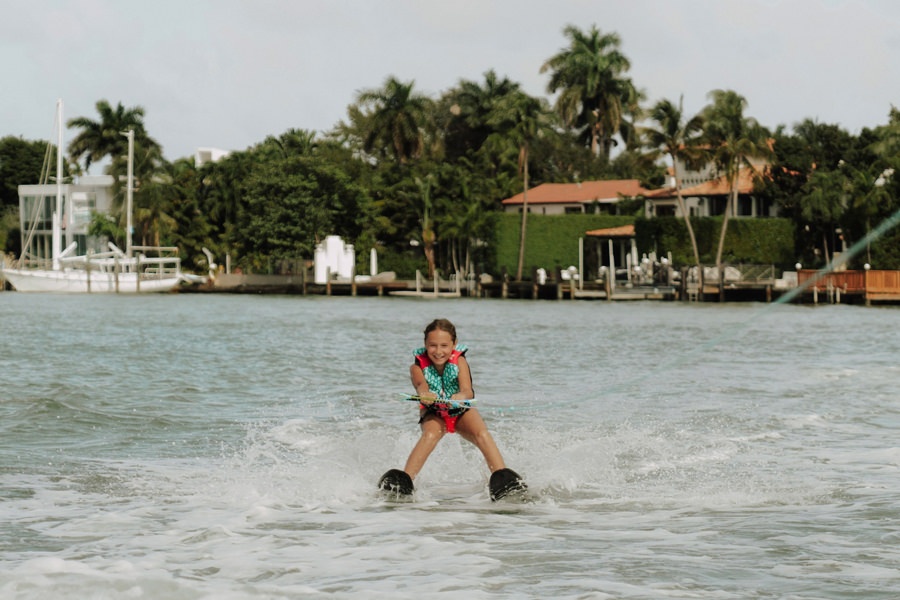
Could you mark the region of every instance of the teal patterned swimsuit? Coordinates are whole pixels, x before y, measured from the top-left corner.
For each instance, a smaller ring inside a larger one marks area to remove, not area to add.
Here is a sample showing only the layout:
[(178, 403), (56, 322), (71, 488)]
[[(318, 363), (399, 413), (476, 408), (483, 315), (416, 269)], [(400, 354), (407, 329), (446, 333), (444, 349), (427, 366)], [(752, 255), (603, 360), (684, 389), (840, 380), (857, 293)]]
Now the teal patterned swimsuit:
[[(428, 384), (429, 390), (437, 395), (438, 399), (448, 399), (454, 394), (459, 392), (459, 358), (465, 355), (468, 349), (465, 345), (458, 344), (445, 365), (442, 373), (439, 373), (428, 356), (426, 349), (422, 347), (414, 351), (415, 364), (421, 368)], [(449, 433), (454, 433), (456, 420), (469, 409), (465, 407), (449, 408), (442, 408), (420, 404), (424, 410), (420, 423), (428, 413), (437, 414), (443, 418)]]

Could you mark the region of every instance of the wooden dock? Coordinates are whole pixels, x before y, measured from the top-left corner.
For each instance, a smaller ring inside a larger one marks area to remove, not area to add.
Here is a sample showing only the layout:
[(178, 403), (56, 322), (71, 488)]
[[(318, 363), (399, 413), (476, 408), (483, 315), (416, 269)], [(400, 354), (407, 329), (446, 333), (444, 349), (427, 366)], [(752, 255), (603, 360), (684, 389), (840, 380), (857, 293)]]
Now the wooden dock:
[(381, 296), (396, 291), (406, 291), (409, 283), (388, 278), (384, 280), (354, 281), (336, 281), (324, 283), (316, 283), (305, 274), (295, 275), (233, 274), (219, 274), (214, 281), (203, 285), (186, 288), (182, 291), (193, 292), (252, 294), (326, 295), (341, 295), (345, 296), (368, 295)]
[(798, 285), (805, 288), (802, 294), (804, 301), (835, 303), (862, 303), (869, 305), (876, 303), (893, 303), (900, 302), (900, 271), (887, 270), (837, 271), (823, 274), (815, 270), (799, 270), (798, 275)]
[(401, 296), (425, 298), (447, 298), (462, 297), (541, 300), (666, 301), (701, 299), (705, 302), (770, 302), (802, 288), (792, 301), (802, 303), (863, 303), (867, 305), (879, 303), (900, 303), (900, 271), (869, 270), (865, 271), (841, 271), (822, 274), (816, 270), (808, 269), (797, 272), (797, 280), (787, 285), (782, 281), (761, 278), (726, 283), (722, 286), (704, 285), (701, 297), (699, 286), (688, 284), (684, 289), (679, 285), (643, 285), (618, 283), (611, 289), (605, 282), (552, 279), (544, 282), (478, 279), (459, 282), (455, 279), (426, 280), (420, 276), (415, 280), (397, 280), (392, 277), (377, 277), (353, 282), (336, 280), (326, 283), (314, 283), (309, 275), (220, 274), (212, 283), (182, 288), (181, 292), (212, 293), (315, 295), (338, 296)]

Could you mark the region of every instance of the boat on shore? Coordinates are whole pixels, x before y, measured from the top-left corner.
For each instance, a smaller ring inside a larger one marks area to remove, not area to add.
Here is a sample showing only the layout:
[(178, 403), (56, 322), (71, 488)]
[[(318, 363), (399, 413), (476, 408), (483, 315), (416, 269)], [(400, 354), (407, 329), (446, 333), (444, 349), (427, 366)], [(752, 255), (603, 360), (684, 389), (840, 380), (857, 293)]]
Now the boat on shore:
[[(183, 280), (180, 260), (175, 247), (133, 246), (131, 242), (132, 232), (133, 174), (134, 132), (130, 131), (122, 133), (128, 137), (127, 216), (126, 251), (109, 242), (107, 250), (96, 252), (87, 249), (84, 254), (76, 255), (79, 246), (75, 231), (81, 223), (75, 223), (75, 214), (90, 212), (74, 205), (72, 192), (63, 181), (63, 134), (62, 101), (57, 101), (57, 133), (55, 198), (42, 192), (20, 201), (20, 218), (23, 234), (22, 253), (17, 262), (9, 264), (0, 260), (0, 278), (5, 279), (18, 292), (94, 293), (148, 293), (173, 291)], [(87, 235), (82, 235), (81, 246), (87, 246)], [(64, 230), (68, 246), (62, 249)], [(45, 229), (49, 221), (50, 230)]]

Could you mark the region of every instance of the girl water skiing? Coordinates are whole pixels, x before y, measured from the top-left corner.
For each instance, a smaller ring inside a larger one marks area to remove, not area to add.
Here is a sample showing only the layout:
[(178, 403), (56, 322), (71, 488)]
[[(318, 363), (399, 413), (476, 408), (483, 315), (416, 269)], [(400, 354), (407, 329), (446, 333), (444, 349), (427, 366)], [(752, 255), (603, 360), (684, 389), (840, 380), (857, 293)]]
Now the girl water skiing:
[(514, 471), (506, 468), (500, 452), (477, 409), (465, 401), (475, 399), (471, 373), (466, 357), (467, 347), (457, 343), (456, 327), (447, 319), (435, 319), (424, 329), (424, 346), (414, 351), (414, 361), (410, 368), (410, 376), (416, 395), (420, 402), (420, 414), (421, 436), (409, 455), (403, 471), (392, 470), (385, 474), (380, 483), (381, 489), (392, 489), (407, 494), (413, 491), (412, 481), (418, 474), (437, 444), (446, 433), (458, 433), (480, 450), (491, 473), (491, 497), (495, 500), (517, 489), (524, 489), (525, 485)]

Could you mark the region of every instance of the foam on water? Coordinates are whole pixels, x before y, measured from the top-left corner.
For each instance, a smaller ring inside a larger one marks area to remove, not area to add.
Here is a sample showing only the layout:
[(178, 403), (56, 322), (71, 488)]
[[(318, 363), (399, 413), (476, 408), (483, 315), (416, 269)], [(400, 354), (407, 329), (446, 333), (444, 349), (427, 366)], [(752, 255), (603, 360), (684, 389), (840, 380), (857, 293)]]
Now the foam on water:
[[(0, 333), (21, 351), (3, 358), (4, 373), (15, 373), (0, 393), (0, 561), (0, 595), (5, 598), (296, 598), (300, 597), (445, 598), (547, 597), (566, 598), (892, 598), (900, 580), (896, 526), (900, 450), (892, 441), (900, 424), (900, 411), (894, 395), (900, 341), (882, 332), (896, 330), (900, 313), (860, 309), (718, 306), (371, 299), (191, 297), (107, 298), (0, 296)], [(373, 489), (381, 472), (401, 465), (418, 436), (415, 405), (397, 398), (409, 385), (406, 372), (422, 327), (433, 316), (450, 316), (469, 346), (480, 406), (510, 466), (526, 476), (532, 495), (525, 503), (490, 503), (486, 468), (477, 450), (455, 436), (445, 437), (417, 480), (412, 502), (387, 501)], [(128, 334), (135, 311), (146, 316), (139, 337), (151, 353), (162, 346), (174, 352), (165, 369), (157, 358), (143, 361), (117, 341)], [(31, 319), (65, 308), (71, 324), (59, 333), (40, 328)], [(93, 348), (73, 362), (55, 353), (81, 346)], [(83, 330), (78, 319), (97, 313), (111, 315)]]

